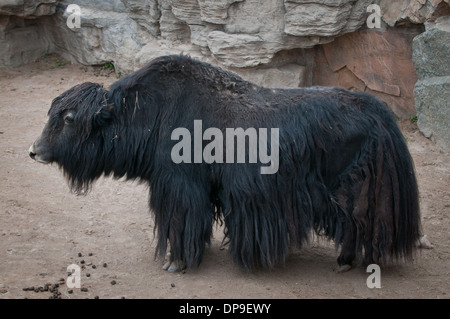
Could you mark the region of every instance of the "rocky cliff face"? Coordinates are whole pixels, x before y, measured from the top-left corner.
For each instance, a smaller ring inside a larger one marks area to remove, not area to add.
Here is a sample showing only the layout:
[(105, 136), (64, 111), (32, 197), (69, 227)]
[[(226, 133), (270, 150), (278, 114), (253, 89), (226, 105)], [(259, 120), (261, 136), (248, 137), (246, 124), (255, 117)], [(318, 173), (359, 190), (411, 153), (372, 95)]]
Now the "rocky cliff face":
[[(412, 58), (414, 48), (416, 57), (424, 54), (425, 45), (412, 46), (413, 38), (424, 35), (425, 25), (450, 14), (449, 0), (270, 0), (264, 1), (248, 0), (60, 0), (10, 0), (0, 3), (0, 65), (12, 66), (30, 62), (48, 52), (56, 52), (71, 61), (90, 65), (112, 62), (118, 72), (125, 74), (137, 69), (155, 57), (162, 55), (183, 52), (199, 59), (231, 69), (252, 81), (266, 86), (293, 87), (312, 85), (338, 85), (349, 89), (371, 92), (388, 103), (397, 116), (405, 118), (415, 114), (418, 104), (414, 105), (414, 86), (423, 71), (435, 64), (448, 66), (448, 60), (436, 61), (436, 52), (429, 48), (422, 60), (415, 58), (415, 69)], [(368, 6), (374, 3), (380, 6), (380, 25), (374, 29), (368, 28)], [(80, 7), (80, 27), (69, 28), (66, 22), (74, 16), (66, 10), (71, 3)], [(443, 43), (436, 31), (428, 30), (425, 33)]]
[(450, 48), (450, 16), (444, 16), (431, 23), (427, 23), (425, 32), (414, 38), (413, 45), (413, 60), (419, 80), (414, 86), (415, 103), (418, 119), (418, 125), (423, 134), (439, 143), (445, 150), (450, 151), (450, 64), (449, 60)]

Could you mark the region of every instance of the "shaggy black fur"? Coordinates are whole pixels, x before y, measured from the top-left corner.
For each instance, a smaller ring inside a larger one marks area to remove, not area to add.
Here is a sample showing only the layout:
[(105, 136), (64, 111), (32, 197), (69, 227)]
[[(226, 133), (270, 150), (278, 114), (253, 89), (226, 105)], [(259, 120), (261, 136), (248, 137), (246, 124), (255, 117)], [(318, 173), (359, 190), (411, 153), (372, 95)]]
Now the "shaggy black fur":
[[(147, 181), (150, 187), (150, 207), (154, 214), (158, 239), (157, 253), (164, 255), (169, 241), (172, 260), (184, 262), (190, 267), (199, 265), (211, 236), (214, 220), (221, 219), (225, 224), (225, 235), (229, 242), (229, 252), (236, 263), (248, 269), (257, 266), (270, 268), (284, 262), (290, 245), (300, 247), (308, 241), (312, 232), (325, 236), (341, 247), (338, 265), (349, 265), (360, 254), (365, 264), (385, 262), (394, 259), (407, 259), (411, 256), (420, 233), (418, 192), (412, 160), (401, 132), (386, 105), (369, 94), (350, 92), (340, 88), (320, 87), (272, 90), (249, 83), (235, 74), (181, 55), (157, 58), (140, 70), (114, 83), (108, 91), (97, 84), (85, 83), (72, 88), (54, 100), (49, 112), (49, 121), (42, 135), (35, 143), (36, 152), (48, 162), (56, 162), (62, 167), (74, 191), (88, 189), (92, 182), (103, 174)], [(171, 149), (178, 142), (171, 139), (171, 132), (178, 127), (188, 128), (192, 133), (194, 120), (202, 120), (203, 128), (216, 127), (225, 132), (225, 128), (279, 128), (279, 169), (276, 174), (260, 175), (259, 164), (175, 164), (171, 159)], [(64, 120), (70, 114), (73, 120)]]

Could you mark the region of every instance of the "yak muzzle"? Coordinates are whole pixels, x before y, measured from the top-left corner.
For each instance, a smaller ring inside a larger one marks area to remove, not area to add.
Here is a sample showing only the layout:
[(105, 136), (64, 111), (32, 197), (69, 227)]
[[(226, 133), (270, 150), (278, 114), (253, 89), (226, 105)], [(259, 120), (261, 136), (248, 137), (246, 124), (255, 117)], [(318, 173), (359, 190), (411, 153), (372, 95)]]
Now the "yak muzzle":
[(30, 147), (28, 151), (29, 156), (34, 160), (40, 163), (48, 164), (49, 162), (49, 160), (45, 159), (45, 158), (41, 153), (36, 146), (36, 142), (30, 146)]
[(30, 157), (34, 160), (35, 160), (36, 152), (35, 154), (33, 145), (31, 146), (30, 147), (28, 151)]

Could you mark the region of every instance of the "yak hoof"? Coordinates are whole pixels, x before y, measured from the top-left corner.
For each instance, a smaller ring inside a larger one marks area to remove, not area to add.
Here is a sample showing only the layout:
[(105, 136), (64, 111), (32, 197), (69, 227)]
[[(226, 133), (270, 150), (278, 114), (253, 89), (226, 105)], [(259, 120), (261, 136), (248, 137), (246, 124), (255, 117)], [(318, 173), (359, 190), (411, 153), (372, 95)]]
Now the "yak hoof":
[(343, 273), (348, 271), (353, 267), (349, 264), (345, 264), (343, 265), (339, 265), (336, 269), (335, 267), (334, 272), (339, 273)]
[(171, 262), (172, 261), (167, 261), (162, 267), (163, 270), (168, 270), (169, 266), (170, 268)]
[(186, 266), (183, 262), (179, 261), (171, 261), (170, 258), (171, 254), (170, 252), (166, 254), (169, 259), (162, 267), (162, 269), (167, 271), (170, 272), (177, 272), (181, 271), (186, 268)]
[(417, 240), (416, 244), (418, 248), (429, 249), (433, 249), (434, 247), (434, 245), (428, 240), (427, 235), (423, 235)]
[(177, 261), (168, 261), (163, 265), (162, 269), (165, 270), (167, 270), (169, 272), (177, 272), (181, 271), (187, 267), (184, 264), (184, 263)]

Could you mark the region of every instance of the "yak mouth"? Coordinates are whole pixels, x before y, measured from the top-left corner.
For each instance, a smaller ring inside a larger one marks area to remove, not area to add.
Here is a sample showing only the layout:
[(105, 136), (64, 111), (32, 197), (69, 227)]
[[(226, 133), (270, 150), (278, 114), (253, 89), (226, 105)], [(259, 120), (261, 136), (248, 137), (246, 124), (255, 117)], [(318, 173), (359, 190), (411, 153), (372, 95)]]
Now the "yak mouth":
[(28, 151), (29, 156), (34, 160), (37, 162), (44, 164), (49, 164), (51, 161), (45, 158), (46, 157), (36, 151), (35, 144), (33, 143), (30, 147)]

